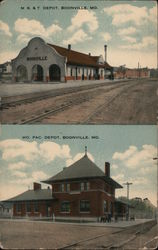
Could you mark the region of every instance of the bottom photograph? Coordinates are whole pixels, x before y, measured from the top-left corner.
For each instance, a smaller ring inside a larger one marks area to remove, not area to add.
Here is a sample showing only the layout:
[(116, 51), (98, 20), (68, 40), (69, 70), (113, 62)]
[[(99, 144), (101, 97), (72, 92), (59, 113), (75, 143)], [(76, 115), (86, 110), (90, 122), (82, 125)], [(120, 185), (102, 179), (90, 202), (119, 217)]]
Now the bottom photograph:
[(108, 125), (104, 126), (86, 125), (71, 125), (67, 126), (61, 125), (28, 125), (24, 126), (14, 125), (3, 125), (1, 128), (0, 151), (0, 248), (35, 249), (134, 249), (142, 248), (147, 249), (156, 247), (158, 243), (157, 230), (158, 212), (157, 203), (158, 199), (157, 186), (158, 157), (157, 152), (157, 126), (138, 126)]

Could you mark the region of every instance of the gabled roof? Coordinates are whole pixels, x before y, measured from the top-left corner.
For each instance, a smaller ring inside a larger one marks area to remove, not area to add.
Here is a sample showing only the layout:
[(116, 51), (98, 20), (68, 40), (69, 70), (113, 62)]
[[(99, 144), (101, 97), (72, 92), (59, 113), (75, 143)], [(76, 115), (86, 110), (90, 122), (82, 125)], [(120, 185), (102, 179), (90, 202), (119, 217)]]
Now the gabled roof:
[(50, 184), (54, 182), (64, 181), (80, 179), (100, 178), (104, 179), (106, 183), (111, 185), (115, 187), (116, 188), (121, 188), (123, 187), (112, 179), (112, 178), (105, 176), (105, 174), (95, 163), (90, 160), (86, 154), (82, 157), (82, 158), (74, 163), (68, 167), (65, 168), (60, 172), (54, 176), (42, 182)]
[(23, 193), (7, 200), (6, 200), (2, 202), (6, 202), (23, 201), (29, 201), (46, 200), (51, 200), (53, 199), (51, 190), (49, 189), (40, 189), (38, 190), (30, 190), (26, 191)]
[(101, 64), (98, 64), (98, 62), (99, 56), (93, 56), (79, 52), (75, 51), (71, 49), (64, 48), (56, 45), (51, 44), (47, 44), (52, 47), (61, 55), (67, 58), (67, 63), (73, 65), (85, 65), (95, 67), (100, 67), (109, 69), (113, 69), (112, 68), (108, 63)]

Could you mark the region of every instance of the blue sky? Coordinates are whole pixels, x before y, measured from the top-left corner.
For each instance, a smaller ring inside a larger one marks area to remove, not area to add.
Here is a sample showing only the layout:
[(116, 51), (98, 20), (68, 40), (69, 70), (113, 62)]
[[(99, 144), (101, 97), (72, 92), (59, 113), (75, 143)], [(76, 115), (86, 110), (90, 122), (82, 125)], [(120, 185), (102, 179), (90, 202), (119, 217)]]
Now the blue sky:
[[(121, 184), (128, 181), (134, 183), (130, 188), (130, 197), (136, 197), (149, 198), (156, 206), (156, 162), (152, 161), (156, 154), (156, 126), (120, 126), (116, 125), (110, 126), (106, 125), (102, 126), (95, 125), (89, 126), (79, 125), (75, 126), (49, 125), (31, 125), (27, 126), (9, 125), (1, 125), (0, 153), (0, 200), (14, 196), (28, 189), (28, 187), (32, 188), (33, 181), (39, 181), (47, 179), (60, 171), (66, 166), (67, 167), (75, 161), (82, 157), (84, 154), (85, 145), (88, 147), (88, 156), (104, 171), (104, 162), (108, 160), (111, 164), (111, 176)], [(126, 195), (126, 188), (117, 191), (117, 196)], [(64, 140), (63, 136), (79, 136), (78, 139), (70, 138)], [(51, 139), (47, 136), (56, 136)]]
[[(0, 49), (0, 63), (15, 57), (23, 47), (27, 45), (28, 41), (35, 36), (41, 36), (46, 42), (50, 42), (58, 45), (67, 47), (68, 42), (72, 44), (72, 48), (87, 53), (91, 52), (94, 55), (104, 54), (104, 44), (108, 44), (108, 62), (113, 66), (119, 66), (124, 64), (128, 67), (137, 67), (139, 62), (142, 67), (157, 67), (157, 10), (156, 1), (65, 1), (47, 0), (43, 1), (31, 0), (24, 1), (12, 0), (5, 0), (0, 6), (0, 38), (1, 42)], [(72, 7), (81, 8), (81, 10), (67, 9)], [(67, 8), (62, 10), (62, 6)]]

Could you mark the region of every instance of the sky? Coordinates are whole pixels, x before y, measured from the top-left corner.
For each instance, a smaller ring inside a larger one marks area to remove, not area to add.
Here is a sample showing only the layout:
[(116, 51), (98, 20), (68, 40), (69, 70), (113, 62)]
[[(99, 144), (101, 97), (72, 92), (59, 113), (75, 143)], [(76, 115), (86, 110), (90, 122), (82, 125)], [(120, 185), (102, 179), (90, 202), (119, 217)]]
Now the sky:
[[(118, 189), (116, 193), (117, 197), (127, 195), (127, 188), (122, 184), (128, 181), (133, 183), (130, 187), (130, 198), (138, 197), (147, 198), (156, 206), (156, 175), (157, 167), (156, 163), (153, 159), (157, 155), (156, 148), (157, 144), (156, 135), (157, 126), (113, 125), (87, 125), (68, 125), (70, 126), (56, 125), (1, 125), (0, 150), (0, 200), (8, 199), (33, 187), (33, 182), (39, 182), (53, 176), (63, 169), (63, 167), (68, 167), (83, 156), (85, 151), (85, 146), (87, 146), (88, 152), (88, 156), (98, 167), (104, 171), (105, 161), (110, 162), (111, 166), (111, 177), (123, 186), (123, 189)], [(48, 185), (42, 184), (43, 189)]]
[(95, 1), (63, 0), (26, 0), (5, 0), (0, 5), (0, 64), (17, 56), (21, 49), (25, 47), (31, 38), (37, 36), (42, 38), (47, 42), (55, 44), (60, 46), (67, 47), (68, 43), (72, 45), (72, 49), (86, 53), (90, 53), (93, 55), (104, 55), (104, 43), (108, 46), (107, 56), (109, 65), (118, 66), (125, 65), (130, 68), (137, 68), (139, 63), (140, 67), (157, 68), (157, 10), (156, 1), (113, 1), (99, 0)]

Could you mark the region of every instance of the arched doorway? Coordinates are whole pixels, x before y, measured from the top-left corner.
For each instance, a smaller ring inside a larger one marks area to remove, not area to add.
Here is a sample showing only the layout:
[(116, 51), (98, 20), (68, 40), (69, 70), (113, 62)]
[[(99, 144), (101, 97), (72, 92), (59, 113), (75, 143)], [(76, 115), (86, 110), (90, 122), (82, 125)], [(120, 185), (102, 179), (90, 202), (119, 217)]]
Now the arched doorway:
[(27, 69), (24, 65), (20, 65), (17, 67), (16, 80), (18, 82), (23, 81), (23, 82), (28, 80), (28, 76)]
[(60, 69), (58, 65), (54, 64), (50, 66), (49, 69), (49, 80), (52, 81), (60, 81), (61, 75)]
[(32, 69), (32, 80), (35, 81), (43, 81), (43, 70), (42, 66), (38, 65), (34, 65)]

